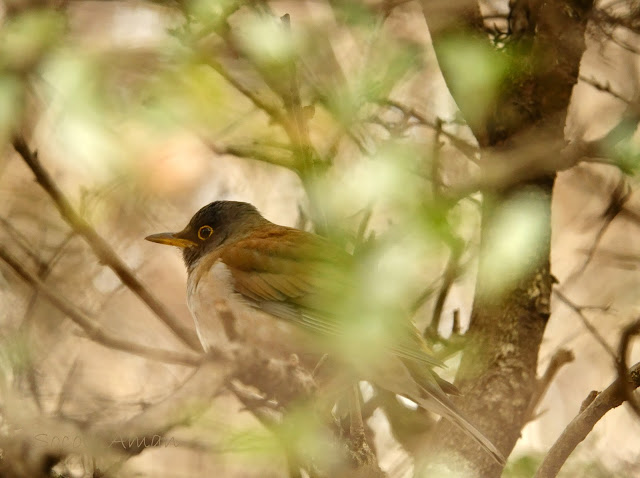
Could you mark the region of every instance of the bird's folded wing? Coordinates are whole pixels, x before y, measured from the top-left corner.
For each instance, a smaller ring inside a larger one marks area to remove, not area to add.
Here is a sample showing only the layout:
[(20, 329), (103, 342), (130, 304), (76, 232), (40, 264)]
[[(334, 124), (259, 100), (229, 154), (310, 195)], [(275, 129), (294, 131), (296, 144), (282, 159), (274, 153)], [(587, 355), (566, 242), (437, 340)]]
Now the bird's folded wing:
[(241, 240), (225, 248), (220, 257), (230, 270), (238, 292), (256, 301), (281, 301), (308, 308), (324, 308), (328, 306), (325, 300), (336, 299), (340, 290), (344, 290), (346, 273), (344, 269), (352, 262), (351, 256), (320, 237), (294, 229), (282, 227), (270, 227), (263, 232), (257, 231), (249, 238)]
[[(232, 276), (235, 290), (250, 300), (255, 306), (276, 317), (291, 321), (312, 332), (326, 336), (344, 336), (344, 328), (336, 317), (340, 315), (339, 307), (349, 295), (357, 292), (351, 274), (353, 270), (353, 257), (321, 237), (294, 229), (282, 227), (271, 227), (261, 233), (255, 233), (249, 238), (241, 240), (225, 248), (219, 259), (227, 266)], [(433, 357), (413, 324), (409, 320), (401, 322), (397, 330), (390, 331), (395, 338), (388, 346), (401, 358), (441, 367), (443, 363)]]

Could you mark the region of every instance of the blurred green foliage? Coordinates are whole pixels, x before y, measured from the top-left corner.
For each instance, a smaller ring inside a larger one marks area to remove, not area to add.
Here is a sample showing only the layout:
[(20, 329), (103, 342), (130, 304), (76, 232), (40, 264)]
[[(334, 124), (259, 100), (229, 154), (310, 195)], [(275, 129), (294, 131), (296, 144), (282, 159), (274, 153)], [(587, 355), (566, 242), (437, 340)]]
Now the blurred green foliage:
[(453, 35), (446, 39), (439, 48), (439, 60), (441, 69), (447, 72), (447, 77), (452, 80), (452, 84), (448, 85), (454, 93), (464, 111), (466, 121), (472, 125), (483, 125), (494, 112), (493, 108), (510, 66), (508, 57), (496, 51), (488, 42), (481, 38)]

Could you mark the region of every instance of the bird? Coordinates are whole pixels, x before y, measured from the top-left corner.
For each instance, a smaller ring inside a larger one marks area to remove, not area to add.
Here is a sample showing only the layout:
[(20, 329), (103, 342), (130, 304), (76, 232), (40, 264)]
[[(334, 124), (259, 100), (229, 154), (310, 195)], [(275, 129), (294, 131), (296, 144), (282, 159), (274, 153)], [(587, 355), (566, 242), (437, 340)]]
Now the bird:
[(448, 395), (459, 394), (456, 387), (438, 376), (432, 368), (444, 366), (432, 354), (422, 336), (405, 313), (379, 306), (375, 300), (362, 300), (357, 283), (368, 273), (357, 258), (323, 236), (270, 222), (251, 203), (235, 201), (214, 201), (198, 210), (182, 231), (154, 234), (144, 238), (151, 242), (178, 247), (182, 253), (187, 272), (187, 301), (198, 336), (206, 352), (213, 342), (207, 335), (207, 330), (222, 330), (220, 323), (231, 317), (253, 345), (264, 347), (265, 337), (277, 338), (275, 348), (287, 353), (307, 347), (311, 352), (337, 354), (359, 377), (395, 394), (410, 399), (421, 407), (450, 420), (474, 440), (499, 463), (505, 465), (505, 456), (457, 408)]

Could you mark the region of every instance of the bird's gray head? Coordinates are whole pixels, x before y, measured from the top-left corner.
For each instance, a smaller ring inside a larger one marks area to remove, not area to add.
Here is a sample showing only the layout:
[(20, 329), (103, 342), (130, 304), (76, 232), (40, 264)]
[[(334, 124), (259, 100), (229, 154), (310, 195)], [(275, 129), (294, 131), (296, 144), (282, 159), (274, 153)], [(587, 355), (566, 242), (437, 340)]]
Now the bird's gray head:
[(254, 206), (246, 202), (228, 201), (215, 201), (201, 208), (191, 219), (186, 227), (181, 232), (155, 234), (144, 238), (152, 242), (175, 246), (181, 248), (186, 266), (189, 270), (197, 263), (200, 258), (225, 243), (239, 239), (246, 236), (255, 228), (269, 222), (260, 215)]

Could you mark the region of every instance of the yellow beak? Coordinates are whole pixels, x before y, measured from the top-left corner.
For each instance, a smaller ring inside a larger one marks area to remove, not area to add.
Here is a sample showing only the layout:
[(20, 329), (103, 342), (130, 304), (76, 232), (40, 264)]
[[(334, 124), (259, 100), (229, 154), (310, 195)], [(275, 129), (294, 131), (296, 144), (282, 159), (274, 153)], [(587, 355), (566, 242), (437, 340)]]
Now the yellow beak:
[(179, 236), (180, 233), (160, 233), (158, 234), (154, 234), (146, 237), (145, 240), (161, 244), (169, 245), (181, 248), (186, 248), (198, 245), (196, 243), (188, 239)]

